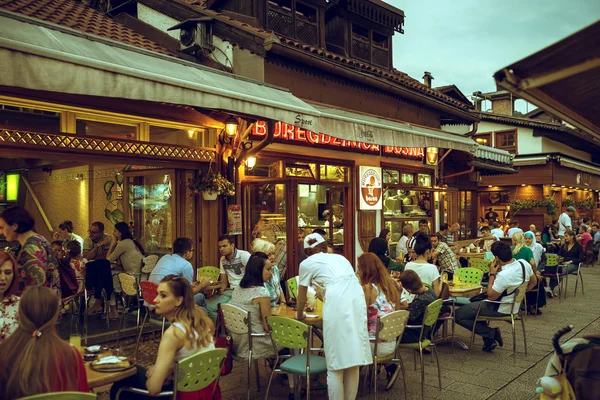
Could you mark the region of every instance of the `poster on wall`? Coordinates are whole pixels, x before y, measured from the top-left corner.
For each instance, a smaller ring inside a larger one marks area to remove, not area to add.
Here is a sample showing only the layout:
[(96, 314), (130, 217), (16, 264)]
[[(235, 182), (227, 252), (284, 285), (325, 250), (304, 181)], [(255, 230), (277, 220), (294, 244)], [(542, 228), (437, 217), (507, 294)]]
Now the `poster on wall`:
[(382, 210), (382, 167), (360, 166), (359, 169), (359, 188), (358, 192), (360, 197), (359, 204), (359, 210)]
[(242, 213), (240, 205), (228, 205), (228, 235), (242, 235)]

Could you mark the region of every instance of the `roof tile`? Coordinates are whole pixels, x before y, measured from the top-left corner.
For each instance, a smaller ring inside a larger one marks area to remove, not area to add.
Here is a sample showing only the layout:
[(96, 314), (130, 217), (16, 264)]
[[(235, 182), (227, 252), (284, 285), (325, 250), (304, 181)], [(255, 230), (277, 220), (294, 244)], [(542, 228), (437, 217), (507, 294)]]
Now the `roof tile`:
[(159, 53), (174, 56), (172, 52), (131, 29), (126, 27), (108, 16), (84, 4), (71, 0), (0, 0), (0, 8), (10, 11), (84, 32), (100, 36)]

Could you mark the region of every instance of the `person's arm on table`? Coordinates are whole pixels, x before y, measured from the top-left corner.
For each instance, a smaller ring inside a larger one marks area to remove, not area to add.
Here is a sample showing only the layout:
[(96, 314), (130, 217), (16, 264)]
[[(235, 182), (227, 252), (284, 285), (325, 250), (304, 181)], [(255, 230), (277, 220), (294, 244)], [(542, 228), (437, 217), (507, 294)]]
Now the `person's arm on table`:
[(306, 316), (304, 309), (306, 303), (307, 297), (307, 293), (308, 289), (307, 286), (299, 285), (298, 288), (297, 300), (296, 304), (297, 308), (296, 313), (296, 319), (299, 320), (303, 320)]
[(270, 297), (259, 297), (254, 299), (253, 299), (252, 303), (259, 304), (261, 316), (261, 321), (263, 325), (265, 332), (270, 332), (270, 328), (267, 322), (267, 318), (272, 317)]

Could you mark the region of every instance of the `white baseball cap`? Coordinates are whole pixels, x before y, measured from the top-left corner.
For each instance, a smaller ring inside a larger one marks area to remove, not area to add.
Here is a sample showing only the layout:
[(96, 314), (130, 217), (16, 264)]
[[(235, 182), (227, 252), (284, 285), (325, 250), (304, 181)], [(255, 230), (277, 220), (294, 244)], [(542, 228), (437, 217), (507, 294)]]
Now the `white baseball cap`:
[[(316, 233), (312, 233), (308, 235), (307, 235), (304, 240), (304, 249), (317, 247), (316, 246), (319, 244), (325, 242), (325, 240), (320, 234)], [(315, 239), (316, 241), (311, 245), (309, 242), (311, 239)]]

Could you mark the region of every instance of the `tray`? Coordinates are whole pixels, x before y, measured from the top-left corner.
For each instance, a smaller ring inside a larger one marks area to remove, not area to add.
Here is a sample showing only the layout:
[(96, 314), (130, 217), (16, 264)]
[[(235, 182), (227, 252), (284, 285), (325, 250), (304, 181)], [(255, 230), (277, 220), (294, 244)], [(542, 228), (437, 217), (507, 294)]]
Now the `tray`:
[(116, 367), (118, 366), (112, 367), (107, 366), (99, 368), (96, 365), (99, 360), (92, 361), (90, 364), (90, 368), (95, 371), (100, 372), (118, 372), (127, 370), (132, 368), (136, 366), (135, 360), (136, 359), (131, 357), (127, 357), (127, 361), (129, 361), (130, 366), (124, 367)]

